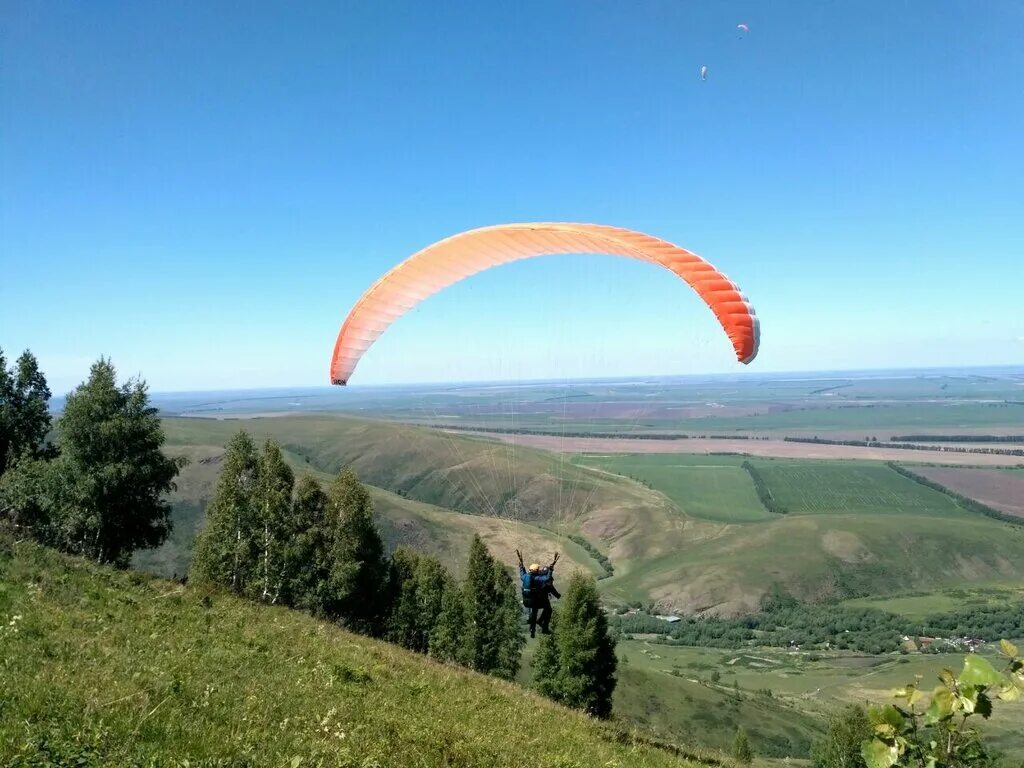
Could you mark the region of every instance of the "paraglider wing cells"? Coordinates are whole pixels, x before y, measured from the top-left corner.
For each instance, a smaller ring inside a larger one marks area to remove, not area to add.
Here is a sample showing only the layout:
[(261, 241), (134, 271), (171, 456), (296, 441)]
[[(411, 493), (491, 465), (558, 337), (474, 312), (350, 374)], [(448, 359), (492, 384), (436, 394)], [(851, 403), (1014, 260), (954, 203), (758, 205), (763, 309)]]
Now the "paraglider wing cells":
[(602, 225), (562, 223), (523, 223), (488, 227), (467, 231), (442, 240), (420, 251), (393, 268), (370, 287), (356, 303), (342, 326), (334, 348), (330, 372), (332, 384), (345, 385), (363, 354), (395, 320), (427, 297), (469, 276), (498, 265), (543, 255), (586, 253), (615, 255), (660, 265), (687, 282), (714, 313), (731, 341), (738, 359), (746, 365), (757, 355), (759, 340), (758, 320), (747, 299), (729, 279), (701, 257), (665, 241), (635, 231)]

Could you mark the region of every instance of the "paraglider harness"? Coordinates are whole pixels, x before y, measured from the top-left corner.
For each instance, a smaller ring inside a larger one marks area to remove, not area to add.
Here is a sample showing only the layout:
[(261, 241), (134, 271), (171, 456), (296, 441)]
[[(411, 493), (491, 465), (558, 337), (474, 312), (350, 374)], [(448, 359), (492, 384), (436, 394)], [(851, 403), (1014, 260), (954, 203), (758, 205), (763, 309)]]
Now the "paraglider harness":
[(516, 550), (518, 556), (522, 589), (522, 600), (524, 607), (529, 608), (541, 607), (545, 604), (547, 592), (553, 581), (553, 569), (558, 559), (557, 552), (550, 566), (541, 568), (538, 572), (534, 573), (527, 569), (524, 564), (521, 553)]

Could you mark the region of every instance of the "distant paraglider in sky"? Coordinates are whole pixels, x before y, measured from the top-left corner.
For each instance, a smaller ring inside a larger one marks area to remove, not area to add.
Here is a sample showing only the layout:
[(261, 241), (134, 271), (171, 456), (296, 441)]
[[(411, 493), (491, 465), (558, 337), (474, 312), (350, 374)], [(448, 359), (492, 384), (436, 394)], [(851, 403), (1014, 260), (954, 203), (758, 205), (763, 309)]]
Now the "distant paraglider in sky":
[[(716, 317), (732, 345), (738, 361), (747, 365), (757, 356), (761, 327), (754, 310), (735, 284), (704, 259), (673, 244), (639, 232), (603, 225), (564, 223), (524, 223), (488, 227), (467, 231), (439, 241), (408, 258), (375, 282), (355, 304), (342, 326), (335, 345), (330, 368), (331, 383), (337, 385), (346, 385), (361, 357), (392, 323), (429, 296), (461, 280), (490, 268), (522, 259), (555, 254), (605, 254), (633, 259), (661, 266), (691, 286)], [(682, 329), (666, 330), (671, 333), (683, 333)]]
[[(742, 39), (750, 32), (749, 26), (745, 23), (738, 23), (735, 28), (740, 32), (739, 38)], [(702, 65), (699, 70), (701, 81), (707, 81), (708, 69), (706, 65)]]

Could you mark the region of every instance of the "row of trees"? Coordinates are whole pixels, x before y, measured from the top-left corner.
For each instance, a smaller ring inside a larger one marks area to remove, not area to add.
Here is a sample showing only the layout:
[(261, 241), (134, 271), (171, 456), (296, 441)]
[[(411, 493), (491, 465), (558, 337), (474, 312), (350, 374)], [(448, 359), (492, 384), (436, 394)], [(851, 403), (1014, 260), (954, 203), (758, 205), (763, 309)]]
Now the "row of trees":
[(197, 539), (190, 572), (192, 583), (220, 586), (257, 601), (302, 609), (361, 633), (387, 639), (413, 650), (509, 679), (517, 673), (522, 642), (516, 586), (478, 538), (473, 542), (465, 581), (458, 583), (437, 559), (400, 548), (388, 558), (373, 518), (372, 498), (351, 469), (343, 469), (324, 489), (312, 475), (296, 480), (277, 443), (268, 440), (260, 450), (244, 430), (232, 437), (226, 449), (215, 495), (207, 509), (205, 527)]
[(610, 559), (594, 545), (583, 536), (575, 534), (571, 534), (567, 537), (572, 541), (580, 546), (594, 559), (602, 566), (604, 573), (598, 577), (600, 579), (609, 578), (614, 575), (614, 567)]
[(1024, 524), (1024, 519), (1002, 512), (971, 498), (962, 495), (942, 485), (895, 462), (888, 462), (887, 465), (897, 473), (924, 486), (948, 496), (961, 507), (969, 511), (984, 515), (1000, 521), (1020, 526)]
[(947, 435), (935, 434), (892, 435), (889, 440), (893, 442), (944, 442), (959, 443), (963, 442), (970, 443), (1024, 443), (1024, 435), (959, 434)]
[(787, 514), (789, 510), (778, 502), (774, 497), (767, 482), (753, 464), (749, 461), (745, 461), (740, 465), (749, 475), (754, 485), (756, 492), (761, 503), (767, 511), (777, 514)]
[[(868, 437), (864, 440), (846, 439), (831, 439), (815, 437), (800, 437), (788, 436), (783, 438), (786, 442), (864, 447), (875, 447), (922, 451), (935, 451), (978, 454), (992, 454), (1016, 456), (1024, 456), (1024, 449), (983, 448), (938, 446), (924, 443), (902, 442), (894, 442), (895, 438), (890, 438), (890, 442), (880, 441), (873, 437)], [(924, 440), (936, 440), (925, 436), (920, 436)], [(989, 442), (1005, 442), (1001, 440), (997, 441), (989, 440)]]
[(846, 649), (876, 654), (898, 650), (905, 636), (969, 637), (992, 641), (1005, 637), (1024, 637), (1024, 605), (1016, 601), (993, 605), (962, 605), (949, 613), (928, 615), (922, 619), (913, 619), (881, 610), (832, 604), (805, 604), (775, 590), (764, 602), (758, 613), (735, 617), (686, 617), (670, 625), (646, 613), (615, 616), (612, 620), (613, 629), (624, 634), (654, 633), (667, 636), (671, 643), (690, 646), (734, 648), (752, 644), (783, 647), (797, 645), (807, 649), (819, 648)]
[(103, 357), (91, 367), (88, 379), (68, 395), (61, 417), (53, 425), (50, 413), (50, 390), (34, 356), (26, 350), (10, 369), (0, 350), (0, 516), (43, 543), (105, 563), (126, 566), (135, 549), (160, 545), (171, 530), (170, 507), (165, 498), (185, 461), (163, 454), (164, 434), (155, 408), (150, 407), (146, 383), (137, 378), (118, 385), (114, 365)]
[[(299, 608), (360, 633), (384, 639), (437, 659), (510, 680), (517, 675), (525, 642), (518, 586), (506, 568), (491, 555), (479, 536), (472, 540), (464, 578), (458, 581), (436, 558), (400, 548), (388, 558), (374, 521), (371, 496), (350, 469), (343, 469), (324, 490), (316, 479), (307, 475), (296, 481), (276, 442), (267, 441), (260, 450), (243, 430), (228, 443), (214, 499), (207, 508), (205, 527), (197, 539), (190, 574), (193, 583), (219, 586), (257, 601)], [(535, 666), (535, 687), (550, 698), (605, 718), (610, 714), (615, 668), (614, 646), (592, 577), (574, 576), (552, 623), (552, 634), (542, 639)]]

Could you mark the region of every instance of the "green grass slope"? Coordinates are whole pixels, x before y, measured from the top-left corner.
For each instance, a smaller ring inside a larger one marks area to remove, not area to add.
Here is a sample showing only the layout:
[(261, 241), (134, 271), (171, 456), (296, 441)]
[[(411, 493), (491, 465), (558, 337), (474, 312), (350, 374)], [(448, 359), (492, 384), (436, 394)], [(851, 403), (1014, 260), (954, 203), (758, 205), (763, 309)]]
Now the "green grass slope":
[(601, 583), (608, 592), (627, 600), (646, 594), (674, 609), (730, 615), (755, 610), (768, 587), (775, 582), (798, 598), (813, 602), (867, 595), (881, 595), (914, 589), (931, 589), (968, 584), (1024, 580), (1024, 529), (982, 518), (947, 518), (916, 515), (869, 516), (855, 515), (790, 515), (767, 524), (732, 526), (718, 536), (697, 542), (671, 554), (639, 563), (627, 574)]
[(807, 757), (813, 741), (823, 733), (823, 718), (815, 718), (771, 697), (731, 691), (726, 685), (712, 685), (659, 669), (645, 669), (629, 664), (620, 670), (614, 705), (619, 718), (645, 725), (668, 738), (726, 751), (730, 749), (738, 726), (746, 729), (755, 754), (765, 757)]
[(614, 491), (619, 482), (575, 466), (564, 457), (495, 440), (387, 422), (328, 415), (236, 420), (164, 419), (169, 447), (182, 446), (193, 450), (224, 445), (232, 433), (243, 427), (259, 440), (273, 438), (309, 468), (334, 475), (342, 466), (352, 466), (364, 482), (404, 494), (411, 498), (454, 510), (525, 520), (564, 523), (587, 508), (587, 504)]
[(105, 569), (4, 537), (0, 539), (0, 691), (0, 764), (108, 766), (494, 766), (684, 766), (692, 764), (632, 734), (558, 707), (514, 685), (435, 663), (384, 643), (351, 634), (287, 609), (261, 607), (220, 594), (206, 597), (194, 590), (134, 573)]
[[(585, 550), (567, 538), (566, 531), (558, 526), (543, 527), (523, 521), (453, 511), (368, 485), (373, 500), (377, 525), (390, 552), (401, 545), (438, 556), (452, 572), (459, 574), (465, 563), (472, 535), (478, 534), (496, 556), (510, 566), (516, 563), (515, 549), (521, 549), (530, 559), (549, 560), (556, 551), (561, 552), (563, 566), (602, 575), (603, 569)], [(184, 575), (188, 572), (194, 540), (202, 526), (205, 507), (213, 495), (221, 465), (223, 449), (215, 446), (189, 446), (173, 445), (168, 452), (188, 457), (190, 462), (177, 478), (177, 489), (171, 494), (173, 529), (171, 537), (159, 549), (138, 551), (133, 559), (133, 567), (167, 578)], [(317, 469), (293, 452), (285, 451), (284, 456), (297, 474), (310, 473), (325, 484), (331, 481), (331, 475)]]

